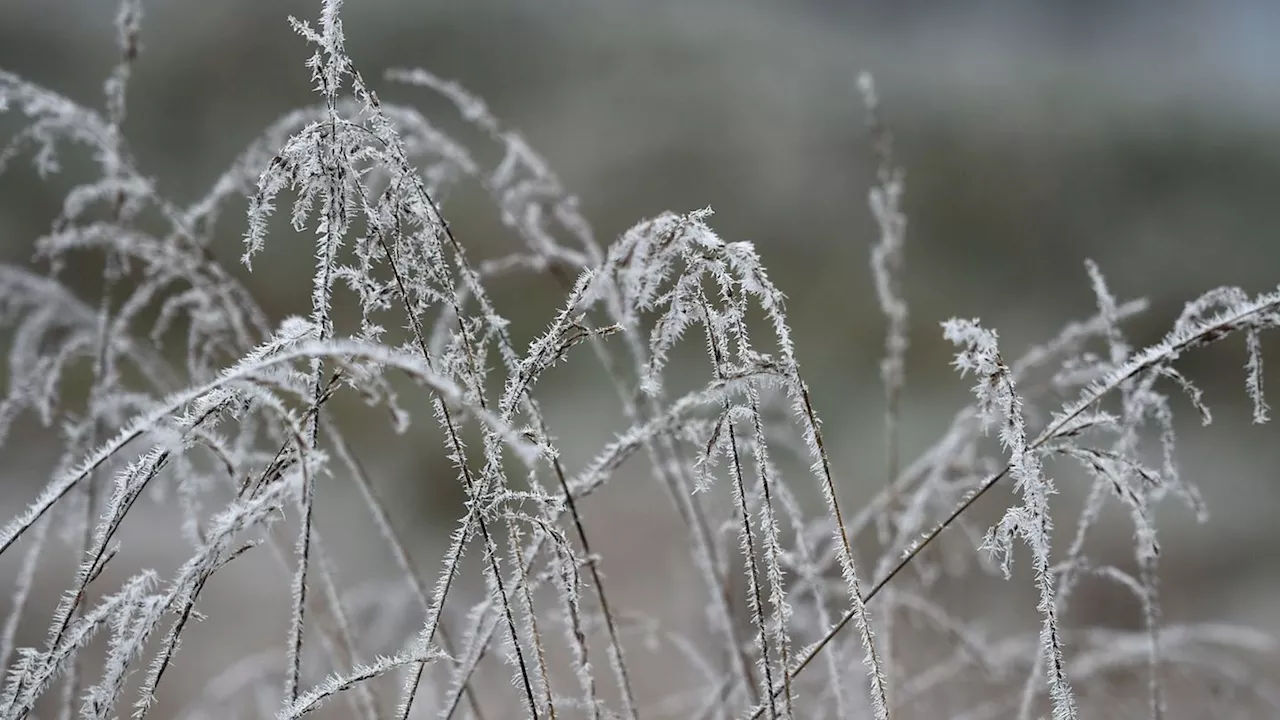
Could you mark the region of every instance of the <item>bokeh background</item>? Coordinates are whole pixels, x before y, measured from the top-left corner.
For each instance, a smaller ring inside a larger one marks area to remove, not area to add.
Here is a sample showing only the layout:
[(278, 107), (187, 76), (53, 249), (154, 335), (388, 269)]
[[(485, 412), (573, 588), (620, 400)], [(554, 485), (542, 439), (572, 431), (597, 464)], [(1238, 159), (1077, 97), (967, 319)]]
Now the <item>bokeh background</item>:
[[(715, 208), (714, 226), (726, 239), (754, 241), (789, 303), (800, 359), (815, 393), (849, 503), (863, 501), (883, 484), (882, 397), (877, 371), (884, 324), (876, 305), (867, 255), (878, 233), (865, 199), (875, 168), (855, 77), (873, 71), (907, 182), (906, 295), (912, 307), (903, 428), (906, 458), (930, 445), (967, 397), (969, 383), (953, 375), (938, 323), (954, 315), (981, 317), (1015, 354), (1094, 310), (1083, 261), (1096, 259), (1121, 298), (1147, 297), (1152, 309), (1128, 326), (1136, 345), (1157, 340), (1187, 300), (1218, 285), (1239, 285), (1254, 294), (1280, 283), (1280, 81), (1280, 5), (1266, 0), (1069, 2), (1065, 0), (953, 0), (931, 3), (723, 0), (472, 0), (466, 1), (350, 0), (343, 11), (349, 51), (386, 100), (416, 104), (448, 127), (455, 113), (426, 94), (379, 80), (387, 67), (421, 66), (465, 84), (548, 158), (604, 241), (663, 209)], [(131, 88), (126, 131), (139, 164), (174, 201), (196, 199), (268, 122), (311, 99), (304, 42), (290, 31), (285, 16), (315, 17), (317, 3), (298, 0), (145, 1), (143, 49)], [(1177, 507), (1163, 513), (1165, 620), (1230, 620), (1280, 632), (1280, 438), (1273, 426), (1253, 426), (1243, 384), (1243, 341), (1188, 356), (1186, 371), (1205, 388), (1217, 422), (1203, 429), (1183, 402), (1180, 462), (1210, 503), (1211, 520), (1202, 526)], [(10, 0), (0, 5), (0, 67), (97, 107), (114, 58), (113, 3), (96, 0)], [(395, 499), (396, 522), (422, 547), (421, 565), (434, 568), (432, 550), (452, 526), (460, 496), (438, 450), (348, 418), (374, 465), (380, 488)], [(23, 264), (61, 203), (66, 179), (42, 182), (22, 163), (0, 178), (0, 257)], [(561, 371), (542, 387), (567, 455), (580, 461), (620, 429), (607, 391)], [(619, 550), (610, 577), (661, 596), (646, 579), (662, 571), (675, 519), (638, 516), (665, 511), (657, 494), (597, 510), (636, 520), (608, 540)], [(307, 311), (312, 257), (304, 238), (292, 238), (239, 275), (276, 318)], [(11, 450), (0, 476), (0, 515), (10, 516), (36, 493), (51, 452), (35, 441)], [(362, 561), (370, 578), (386, 565), (366, 528), (345, 521), (351, 490), (334, 485), (322, 501), (340, 558)], [(480, 193), (461, 191), (445, 207), (463, 240), (490, 251), (512, 241)], [(517, 281), (496, 291), (502, 308), (528, 334), (545, 322), (557, 299), (550, 283)], [(265, 577), (242, 586), (210, 588), (228, 603), (266, 603), (287, 588), (283, 578)], [(1078, 620), (1122, 626), (1137, 623), (1136, 611), (1078, 599)], [(218, 246), (224, 257), (238, 257), (241, 205), (228, 211)], [(1117, 557), (1127, 557), (1130, 527), (1117, 513), (1101, 532)], [(287, 617), (282, 613), (243, 623), (268, 635)], [(70, 565), (40, 579), (50, 594), (65, 584)], [(149, 551), (160, 564), (170, 549), (157, 542)], [(0, 559), (2, 588), (14, 562)]]

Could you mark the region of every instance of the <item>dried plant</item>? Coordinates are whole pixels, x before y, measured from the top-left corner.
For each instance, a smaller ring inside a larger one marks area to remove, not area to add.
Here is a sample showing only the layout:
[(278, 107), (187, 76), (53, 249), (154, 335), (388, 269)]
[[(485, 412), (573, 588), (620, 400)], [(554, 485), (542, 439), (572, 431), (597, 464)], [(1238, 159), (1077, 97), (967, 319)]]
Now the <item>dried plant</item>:
[[(1172, 497), (1203, 513), (1197, 489), (1177, 472), (1171, 390), (1181, 391), (1208, 423), (1199, 389), (1175, 367), (1186, 351), (1238, 336), (1249, 350), (1245, 378), (1257, 423), (1265, 422), (1260, 332), (1280, 326), (1280, 295), (1219, 288), (1189, 303), (1164, 340), (1144, 350), (1129, 345), (1121, 326), (1146, 305), (1116, 300), (1095, 264), (1087, 267), (1098, 310), (1012, 362), (979, 320), (946, 321), (957, 370), (976, 379), (975, 398), (930, 450), (908, 463), (898, 461), (909, 318), (901, 287), (905, 247), (904, 184), (869, 76), (860, 80), (880, 168), (869, 200), (881, 234), (871, 253), (878, 300), (887, 320), (885, 363), (887, 485), (870, 504), (846, 504), (792, 340), (783, 298), (749, 243), (723, 241), (710, 227), (710, 210), (661, 214), (604, 247), (543, 159), (467, 91), (424, 70), (393, 70), (386, 79), (445, 99), (501, 153), (492, 169), (414, 108), (383, 103), (346, 55), (339, 0), (324, 0), (318, 24), (291, 21), (315, 52), (307, 62), (319, 103), (281, 117), (193, 204), (168, 201), (128, 153), (124, 132), (128, 81), (139, 56), (140, 2), (123, 0), (117, 20), (120, 53), (101, 112), (0, 71), (0, 108), (26, 118), (0, 155), (0, 172), (29, 152), (40, 175), (56, 172), (66, 145), (88, 148), (99, 174), (73, 188), (36, 255), (48, 271), (0, 267), (0, 316), (11, 333), (0, 437), (25, 416), (59, 432), (62, 455), (39, 496), (0, 529), (0, 553), (21, 555), (0, 640), (0, 717), (143, 717), (153, 710), (172, 717), (304, 716), (328, 704), (345, 717), (801, 717), (1098, 717), (1119, 683), (1133, 683), (1149, 718), (1169, 716), (1168, 679), (1201, 677), (1239, 690), (1237, 701), (1276, 712), (1280, 694), (1252, 669), (1270, 641), (1244, 628), (1162, 623), (1154, 504)], [(581, 503), (614, 481), (627, 462), (646, 467), (683, 527), (707, 629), (701, 638), (670, 632), (605, 581), (628, 571), (594, 553)], [(423, 576), (329, 404), (344, 393), (385, 408), (405, 443), (442, 443), (467, 500), (433, 579)], [(166, 671), (183, 656), (207, 583), (247, 553), (271, 553), (291, 580), (290, 629), (273, 654), (247, 657), (213, 675), (201, 697), (165, 697)], [(1006, 576), (1018, 543), (1030, 549), (1039, 632), (953, 614), (930, 593), (939, 577), (982, 570), (961, 532), (974, 531), (967, 509), (998, 483), (1010, 483), (1017, 498), (981, 541)], [(211, 246), (221, 208), (247, 195), (244, 266), (283, 236), (311, 236), (315, 255), (310, 315), (274, 323)], [(540, 379), (560, 361), (603, 366), (629, 426), (581, 468), (565, 461), (537, 392)], [(314, 514), (320, 477), (355, 485), (399, 573), (393, 590), (361, 593), (339, 583)], [(131, 563), (120, 533), (142, 502), (179, 517), (187, 558), (170, 577), (131, 566), (119, 587), (104, 587), (103, 568)], [(439, 201), (453, 184), (483, 186), (519, 244), (508, 254), (478, 261), (447, 221)], [(487, 288), (513, 271), (545, 277), (564, 293), (542, 333), (522, 346)], [(1137, 634), (1069, 626), (1067, 601), (1083, 581), (1115, 582), (1135, 596), (1143, 630)], [(1108, 502), (1128, 512), (1135, 534), (1133, 570), (1088, 559), (1084, 542)], [(1069, 540), (1055, 542), (1053, 460), (1076, 461), (1093, 480)], [(32, 585), (61, 541), (80, 563), (52, 611), (33, 604)], [(709, 366), (701, 385), (684, 393), (669, 390), (671, 354), (691, 331), (704, 342)], [(640, 692), (638, 653), (687, 668), (688, 686)], [(102, 267), (100, 296), (85, 301), (58, 278), (72, 256), (88, 256)], [(486, 592), (473, 604), (456, 591), (467, 551), (477, 552)], [(393, 618), (412, 618), (412, 637), (388, 654), (379, 646)], [(504, 662), (513, 687), (482, 687), (477, 668)], [(17, 647), (22, 625), (49, 621), (44, 645)], [(405, 392), (424, 393), (435, 423), (414, 423)], [(166, 353), (185, 329), (182, 362)], [(811, 466), (808, 478), (788, 469), (798, 458)], [(278, 203), (288, 208), (288, 224), (272, 219)], [(983, 442), (994, 423), (1000, 444)]]

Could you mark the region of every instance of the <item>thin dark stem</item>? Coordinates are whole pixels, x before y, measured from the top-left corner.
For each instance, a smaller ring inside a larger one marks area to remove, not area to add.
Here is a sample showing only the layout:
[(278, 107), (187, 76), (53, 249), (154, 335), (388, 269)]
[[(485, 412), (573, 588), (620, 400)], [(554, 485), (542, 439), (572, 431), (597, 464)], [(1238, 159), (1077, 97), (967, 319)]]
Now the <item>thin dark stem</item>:
[[(498, 563), (493, 553), (487, 553), (492, 574), (502, 601), (505, 617), (515, 650), (527, 702), (535, 720), (537, 716), (537, 705), (516, 626)], [(405, 312), (411, 323), (418, 346), (429, 369), (432, 365), (431, 356), (419, 321), (409, 305), (409, 295), (393, 253), (383, 237), (379, 235), (379, 240), (398, 285)], [(446, 424), (446, 430), (454, 447), (461, 449), (461, 440), (450, 410), (442, 397), (435, 398)], [(468, 495), (478, 500), (478, 485), (465, 461), (461, 458), (459, 463)], [(496, 548), (482, 511), (477, 511), (476, 518), (481, 534), (489, 548)], [(447, 595), (456, 574), (452, 568), (445, 585), (443, 597)], [(458, 318), (465, 345), (470, 346), (460, 312)], [(412, 695), (401, 707), (406, 718), (413, 701)], [(420, 679), (425, 663), (415, 663), (415, 676)], [(426, 641), (429, 645), (440, 623), (437, 619)], [(420, 188), (425, 195), (426, 188)]]

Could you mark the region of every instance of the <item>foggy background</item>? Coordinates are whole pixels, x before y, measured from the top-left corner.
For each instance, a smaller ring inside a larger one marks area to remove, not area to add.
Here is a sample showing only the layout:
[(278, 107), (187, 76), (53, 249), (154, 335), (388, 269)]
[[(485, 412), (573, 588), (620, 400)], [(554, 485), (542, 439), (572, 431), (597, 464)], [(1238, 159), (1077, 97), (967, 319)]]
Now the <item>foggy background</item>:
[[(456, 113), (424, 92), (382, 81), (385, 68), (421, 66), (462, 83), (544, 154), (606, 242), (643, 217), (710, 206), (721, 237), (755, 242), (775, 282), (786, 292), (802, 369), (812, 387), (847, 501), (855, 507), (885, 482), (879, 362), (884, 328), (870, 276), (867, 250), (878, 234), (865, 198), (875, 172), (856, 73), (873, 71), (906, 180), (907, 236), (905, 294), (912, 307), (902, 433), (904, 460), (930, 445), (968, 398), (969, 381), (955, 375), (938, 323), (952, 316), (981, 317), (1013, 356), (1095, 310), (1083, 261), (1096, 259), (1120, 299), (1146, 296), (1153, 308), (1126, 328), (1138, 347), (1157, 341), (1187, 301), (1218, 285), (1239, 285), (1252, 295), (1280, 283), (1280, 42), (1280, 4), (1262, 0), (1199, 2), (953, 1), (919, 4), (812, 0), (772, 4), (753, 0), (485, 0), (466, 2), (348, 0), (343, 14), (349, 53), (384, 100), (415, 105), (448, 128)], [(145, 1), (141, 53), (132, 81), (125, 132), (142, 169), (173, 201), (192, 201), (275, 117), (314, 100), (304, 61), (311, 51), (284, 18), (315, 18), (319, 3), (291, 0)], [(1250, 426), (1242, 338), (1187, 356), (1181, 367), (1205, 389), (1217, 422), (1206, 429), (1179, 395), (1181, 469), (1204, 493), (1212, 516), (1204, 526), (1171, 502), (1160, 514), (1165, 621), (1230, 620), (1280, 632), (1280, 438), (1274, 425)], [(113, 3), (96, 0), (8, 0), (0, 5), (0, 67), (100, 108), (101, 84), (115, 61)], [(376, 424), (354, 437), (394, 505), (397, 525), (420, 542), (419, 564), (434, 574), (438, 543), (453, 526), (460, 495), (437, 447), (395, 436)], [(611, 576), (642, 607), (647, 579), (660, 572), (677, 522), (659, 494), (614, 505), (624, 520), (601, 552), (643, 544), (649, 551), (605, 560)], [(567, 457), (579, 464), (619, 429), (611, 390), (596, 392), (571, 372), (555, 372), (539, 387)], [(69, 178), (40, 182), (24, 158), (0, 178), (0, 257), (23, 264), (59, 207)], [(275, 318), (308, 311), (312, 253), (306, 238), (282, 236), (250, 272), (231, 266)], [(338, 558), (389, 566), (368, 529), (345, 521), (351, 490), (332, 486), (320, 500)], [(491, 250), (514, 243), (480, 194), (462, 191), (443, 207), (465, 245)], [(7, 520), (29, 501), (47, 476), (38, 445), (9, 451), (0, 486), (0, 512)], [(521, 280), (492, 290), (526, 338), (551, 316), (558, 296), (551, 283)], [(288, 578), (272, 577), (255, 586), (210, 588), (233, 603), (277, 602)], [(1092, 607), (1082, 595), (1067, 623), (1138, 623), (1136, 608)], [(224, 211), (220, 256), (238, 258), (243, 202)], [(1130, 525), (1113, 512), (1102, 531), (1119, 558), (1130, 557)], [(257, 628), (279, 644), (288, 604)], [(1030, 579), (983, 584), (994, 595), (1028, 591)], [(41, 578), (50, 593), (66, 584), (70, 564)], [(1264, 353), (1275, 368), (1277, 339), (1264, 335)], [(706, 377), (695, 352), (687, 372)], [(992, 513), (1009, 497), (983, 501)], [(423, 405), (416, 428), (431, 427)], [(0, 116), (6, 139), (14, 119)]]

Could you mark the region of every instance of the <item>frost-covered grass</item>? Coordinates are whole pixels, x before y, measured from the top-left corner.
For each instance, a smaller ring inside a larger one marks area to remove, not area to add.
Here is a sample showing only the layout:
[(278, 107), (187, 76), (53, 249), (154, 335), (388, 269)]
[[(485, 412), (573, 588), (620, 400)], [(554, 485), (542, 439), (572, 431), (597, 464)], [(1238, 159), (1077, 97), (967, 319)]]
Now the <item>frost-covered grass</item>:
[[(384, 79), (444, 98), (501, 153), (490, 168), (414, 108), (383, 103), (345, 53), (339, 0), (324, 1), (318, 23), (292, 22), (315, 51), (307, 63), (319, 102), (280, 117), (202, 197), (184, 205), (168, 199), (126, 151), (128, 77), (139, 59), (140, 2), (123, 0), (118, 18), (120, 61), (107, 80), (102, 111), (0, 71), (0, 108), (26, 119), (0, 155), (0, 171), (29, 154), (40, 176), (55, 172), (66, 145), (87, 147), (99, 171), (72, 188), (30, 267), (0, 267), (0, 316), (11, 333), (0, 433), (32, 420), (57, 429), (63, 451), (41, 494), (0, 529), (0, 554), (20, 556), (0, 636), (0, 716), (168, 717), (299, 717), (325, 707), (343, 717), (809, 718), (1206, 716), (1229, 711), (1275, 713), (1280, 695), (1255, 668), (1272, 646), (1261, 634), (1220, 624), (1172, 625), (1162, 620), (1154, 505), (1169, 498), (1204, 514), (1195, 486), (1177, 473), (1173, 411), (1181, 395), (1209, 422), (1199, 390), (1176, 366), (1184, 353), (1227, 339), (1248, 349), (1244, 379), (1258, 423), (1266, 422), (1260, 332), (1280, 326), (1280, 295), (1219, 288), (1189, 302), (1164, 339), (1147, 349), (1129, 345), (1122, 327), (1145, 303), (1117, 301), (1096, 264), (1086, 266), (1097, 308), (1017, 358), (1003, 354), (997, 333), (974, 319), (944, 322), (956, 369), (973, 380), (975, 397), (933, 447), (909, 462), (898, 457), (910, 313), (900, 285), (905, 264), (904, 184), (869, 76), (859, 82), (879, 169), (869, 206), (881, 229), (870, 255), (884, 319), (885, 456), (883, 492), (861, 507), (848, 504), (793, 344), (783, 296), (749, 243), (721, 240), (707, 210), (660, 215), (603, 244), (542, 158), (467, 91), (424, 70), (394, 70)], [(609, 583), (629, 570), (596, 554), (580, 506), (626, 468), (641, 467), (667, 495), (697, 577), (702, 636), (674, 634)], [(386, 408), (404, 443), (441, 443), (467, 499), (433, 577), (422, 574), (330, 408), (340, 393)], [(195, 698), (166, 696), (166, 672), (201, 647), (184, 639), (195, 622), (234, 624), (225, 607), (201, 612), (205, 585), (247, 553), (273, 555), (291, 589), (288, 630), (272, 655), (246, 658), (208, 679), (217, 690)], [(356, 618), (314, 517), (319, 477), (354, 485), (397, 572), (395, 590), (372, 601), (375, 615), (403, 602), (415, 629), (389, 650), (386, 632)], [(273, 323), (212, 245), (221, 208), (247, 196), (244, 267), (270, 243), (310, 241), (316, 255), (309, 315)], [(557, 363), (601, 365), (629, 426), (581, 467), (567, 463), (539, 398), (538, 381)], [(948, 577), (995, 568), (1008, 576), (1019, 545), (1029, 557), (1039, 628), (952, 611), (932, 591)], [(486, 188), (512, 237), (509, 255), (474, 258), (436, 200), (458, 182)], [(187, 560), (170, 575), (134, 566), (121, 530), (142, 501), (180, 518)], [(518, 343), (488, 289), (511, 272), (541, 276), (564, 294), (533, 342)], [(1132, 595), (1136, 632), (1073, 626), (1068, 602), (1081, 583), (1115, 583)], [(1123, 567), (1090, 559), (1086, 540), (1108, 504), (1127, 512), (1135, 535), (1132, 562)], [(50, 554), (69, 548), (81, 561), (56, 608), (36, 607), (32, 589)], [(1054, 532), (1061, 461), (1078, 465), (1089, 483), (1083, 508), (1064, 532)], [(707, 370), (693, 391), (671, 391), (671, 355), (683, 342), (705, 345)], [(974, 552), (973, 503), (1002, 483), (1014, 498)], [(82, 299), (58, 279), (72, 256), (92, 258), (102, 269), (100, 295)], [(681, 668), (684, 685), (641, 693), (637, 655)], [(461, 573), (476, 571), (488, 591), (474, 604), (455, 591)], [(49, 622), (44, 644), (17, 647), (23, 626)], [(477, 680), (479, 666), (505, 668), (510, 687)], [(102, 572), (109, 563), (129, 579), (109, 587)], [(433, 408), (430, 420), (412, 416), (421, 399)]]

